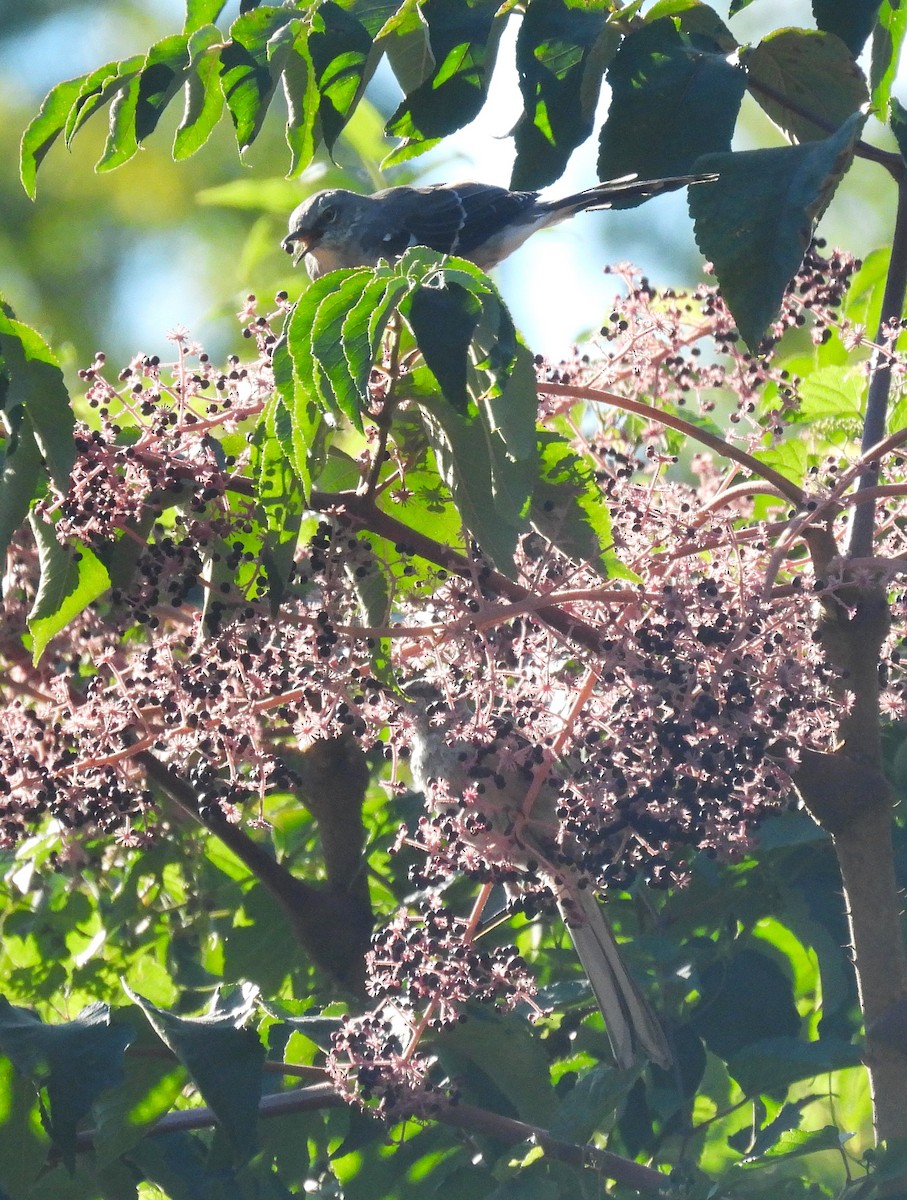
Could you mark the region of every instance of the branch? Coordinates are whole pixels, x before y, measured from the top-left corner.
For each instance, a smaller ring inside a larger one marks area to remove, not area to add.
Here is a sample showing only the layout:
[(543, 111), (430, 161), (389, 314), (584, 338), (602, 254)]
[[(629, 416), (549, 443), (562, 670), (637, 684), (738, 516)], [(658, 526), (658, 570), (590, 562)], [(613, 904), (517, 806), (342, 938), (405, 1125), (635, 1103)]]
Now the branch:
[(361, 888), (352, 889), (339, 883), (317, 888), (295, 876), (243, 830), (222, 816), (201, 817), (194, 789), (178, 774), (146, 750), (141, 750), (133, 757), (182, 814), (207, 829), (234, 853), (281, 907), (299, 944), (312, 959), (346, 989), (358, 997), (364, 997), (364, 955), (370, 940), (372, 917), (366, 890), (364, 902)]
[(807, 497), (803, 490), (772, 468), (723, 439), (681, 418), (650, 405), (595, 388), (553, 383), (539, 382), (538, 389), (541, 393), (571, 397), (594, 403), (604, 403), (647, 418), (682, 433), (689, 438), (709, 447), (725, 458), (733, 460), (756, 476), (770, 483), (788, 500), (799, 507), (804, 503)]
[[(891, 323), (901, 318), (907, 291), (907, 181), (902, 174), (899, 179), (897, 213), (890, 262), (882, 304), (876, 342), (882, 346), (889, 339)], [(872, 371), (869, 385), (861, 448), (864, 457), (884, 438), (888, 404), (892, 380), (891, 357), (887, 351), (877, 349), (873, 354)], [(866, 557), (871, 553), (875, 526), (875, 503), (868, 503), (855, 508), (849, 534), (847, 552), (848, 557)], [(878, 485), (880, 466), (878, 461), (871, 461), (857, 483), (857, 493)]]
[[(653, 1194), (662, 1191), (666, 1185), (666, 1176), (654, 1169), (593, 1146), (567, 1142), (554, 1137), (545, 1129), (467, 1104), (445, 1102), (415, 1116), (424, 1120), (436, 1120), (453, 1127), (495, 1138), (509, 1145), (535, 1141), (549, 1157), (573, 1166), (594, 1171), (619, 1183)], [(342, 1106), (349, 1103), (331, 1084), (323, 1083), (265, 1096), (259, 1102), (258, 1117), (267, 1118)], [(172, 1133), (210, 1128), (218, 1124), (212, 1108), (201, 1106), (166, 1114), (149, 1129), (146, 1136), (157, 1137)], [(77, 1133), (77, 1150), (84, 1153), (93, 1147), (98, 1131), (88, 1130)]]

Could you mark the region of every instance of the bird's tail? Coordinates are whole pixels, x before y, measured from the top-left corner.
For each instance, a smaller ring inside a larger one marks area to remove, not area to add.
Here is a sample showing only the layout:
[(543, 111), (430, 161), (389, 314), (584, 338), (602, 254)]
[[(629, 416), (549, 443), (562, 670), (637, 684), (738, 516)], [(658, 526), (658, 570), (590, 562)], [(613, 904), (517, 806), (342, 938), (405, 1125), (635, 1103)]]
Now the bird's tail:
[(686, 175), (650, 180), (641, 180), (634, 174), (603, 182), (585, 190), (552, 202), (552, 207), (565, 216), (571, 215), (586, 210), (606, 209), (612, 207), (615, 202), (630, 200), (640, 200), (695, 184), (711, 182), (719, 178), (716, 173)]
[(636, 984), (625, 965), (614, 937), (598, 901), (590, 889), (560, 887), (557, 891), (558, 904), (605, 1021), (606, 1029), (618, 1068), (626, 1070), (635, 1065), (639, 1051), (666, 1070), (672, 1065), (672, 1056), (661, 1026), (651, 1006)]

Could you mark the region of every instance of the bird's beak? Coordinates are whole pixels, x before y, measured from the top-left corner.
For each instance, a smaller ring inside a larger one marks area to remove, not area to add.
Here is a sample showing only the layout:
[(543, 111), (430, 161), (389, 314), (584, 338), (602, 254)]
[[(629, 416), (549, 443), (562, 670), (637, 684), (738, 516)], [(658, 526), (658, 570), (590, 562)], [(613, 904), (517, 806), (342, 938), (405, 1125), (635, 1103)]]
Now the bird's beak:
[(316, 239), (313, 234), (297, 231), (288, 234), (283, 240), (282, 245), (286, 252), (293, 255), (293, 265), (297, 266), (310, 250)]

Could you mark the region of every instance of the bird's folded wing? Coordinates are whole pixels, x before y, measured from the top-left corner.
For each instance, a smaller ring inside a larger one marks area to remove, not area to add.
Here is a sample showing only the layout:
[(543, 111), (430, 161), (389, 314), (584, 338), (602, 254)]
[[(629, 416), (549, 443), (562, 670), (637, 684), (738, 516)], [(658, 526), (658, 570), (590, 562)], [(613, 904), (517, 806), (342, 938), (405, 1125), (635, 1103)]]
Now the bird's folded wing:
[(613, 934), (594, 894), (587, 888), (558, 888), (556, 893), (560, 909), (603, 1016), (617, 1065), (624, 1070), (634, 1065), (639, 1050), (662, 1068), (670, 1068), (672, 1057), (663, 1030), (650, 1005), (626, 968)]

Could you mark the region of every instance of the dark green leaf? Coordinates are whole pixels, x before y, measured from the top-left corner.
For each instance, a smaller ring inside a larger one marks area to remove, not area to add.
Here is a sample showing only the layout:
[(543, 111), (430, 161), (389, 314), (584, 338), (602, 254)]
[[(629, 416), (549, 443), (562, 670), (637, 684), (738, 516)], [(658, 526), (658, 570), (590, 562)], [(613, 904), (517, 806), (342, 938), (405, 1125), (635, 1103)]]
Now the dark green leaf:
[(755, 950), (742, 949), (728, 962), (715, 962), (704, 972), (700, 987), (700, 1003), (693, 1015), (692, 1024), (709, 1048), (726, 1061), (763, 1039), (787, 1038), (795, 1039), (800, 1027), (800, 1019), (793, 999), (790, 979), (769, 957)]
[(883, 114), (887, 109), (891, 96), (891, 89), (897, 75), (904, 38), (907, 31), (907, 6), (900, 0), (883, 0), (878, 13), (878, 21), (873, 35), (871, 52), (870, 85), (873, 109)]
[(534, 0), (528, 7), (519, 29), (516, 54), (524, 111), (514, 131), (516, 157), (510, 186), (520, 189), (534, 189), (546, 186), (560, 177), (573, 150), (591, 134), (603, 73), (619, 45), (620, 35), (615, 26), (607, 24), (607, 12), (600, 7), (579, 5), (562, 0)]
[[(844, 1041), (828, 1038), (812, 1042), (803, 1042), (792, 1036), (782, 1037), (768, 1037), (745, 1046), (728, 1059), (728, 1069), (746, 1093), (779, 1093), (787, 1089), (792, 1083), (842, 1069), (859, 1066), (862, 1060), (860, 1046)], [(761, 995), (766, 996), (762, 980), (757, 983)]]
[(777, 1142), (759, 1158), (744, 1162), (740, 1167), (751, 1169), (777, 1165), (780, 1159), (796, 1158), (825, 1150), (839, 1150), (847, 1137), (834, 1126), (830, 1125), (818, 1130), (791, 1130), (781, 1135)]
[(51, 1143), (40, 1124), (35, 1086), (27, 1076), (17, 1070), (8, 1058), (0, 1056), (0, 1170), (0, 1195), (14, 1200), (30, 1194), (31, 1185), (43, 1170)]
[(428, 26), (428, 38), (433, 64), (431, 74), (413, 90), (407, 92), (404, 100), (387, 123), (387, 132), (403, 140), (403, 144), (386, 158), (385, 165), (424, 151), (437, 140), (460, 128), (479, 114), (486, 97), (488, 83), (504, 19), (498, 16), (498, 0), (427, 0), (419, 7), (419, 15)]
[(111, 1026), (108, 1006), (96, 1003), (86, 1007), (75, 1020), (52, 1026), (43, 1024), (32, 1012), (13, 1006), (0, 996), (0, 1050), (10, 1058), (18, 1071), (34, 1080), (47, 1093), (49, 1130), (70, 1169), (75, 1162), (77, 1124), (89, 1113), (94, 1102), (103, 1092), (119, 1083), (123, 1074), (123, 1053), (132, 1040), (131, 1031), (123, 1026)]
[(166, 38), (156, 44), (149, 52), (139, 79), (139, 91), (136, 109), (136, 136), (139, 144), (153, 132), (166, 106), (182, 86), (187, 76), (189, 64), (188, 36), (183, 34)]
[(92, 1146), (95, 1160), (102, 1168), (117, 1161), (122, 1155), (140, 1142), (150, 1126), (171, 1109), (186, 1084), (186, 1070), (170, 1056), (160, 1054), (160, 1041), (147, 1022), (142, 1019), (135, 1008), (120, 1009), (113, 1017), (118, 1025), (127, 1025), (131, 1038), (131, 1053), (124, 1058), (123, 1080), (94, 1103), (95, 1134)]
[(638, 1073), (614, 1070), (611, 1066), (596, 1066), (584, 1072), (561, 1101), (558, 1114), (550, 1128), (551, 1136), (582, 1144), (588, 1142), (595, 1133), (608, 1133), (638, 1078)]
[(316, 10), (309, 46), (314, 71), (316, 91), (320, 98), (317, 109), (323, 141), (330, 152), (352, 113), (376, 64), (378, 56), (373, 47), (372, 38), (359, 15), (366, 16), (364, 4), (343, 5), (331, 0), (323, 0)]
[(195, 31), (188, 41), (189, 66), (185, 86), (185, 104), (183, 116), (175, 135), (173, 151), (175, 160), (184, 159), (197, 151), (209, 138), (222, 113), (224, 100), (220, 76), (221, 66), (220, 51), (223, 35), (215, 25), (205, 25)]
[(254, 1005), (254, 997), (241, 997), (232, 1005), (205, 1017), (187, 1018), (161, 1009), (126, 988), (127, 993), (142, 1009), (158, 1035), (186, 1068), (206, 1102), (211, 1108), (237, 1154), (244, 1160), (255, 1150), (257, 1112), (261, 1094), (261, 1072), (265, 1051), (256, 1033), (244, 1027)]
[(708, 37), (680, 33), (672, 19), (662, 18), (626, 36), (606, 75), (613, 94), (608, 117), (601, 131), (598, 170), (601, 180), (633, 173), (650, 178), (687, 173), (701, 155), (729, 150), (739, 108), (746, 89), (746, 74), (729, 59), (727, 47)]
[(259, 132), (277, 83), (277, 76), (269, 61), (269, 41), (291, 21), (297, 29), (302, 23), (291, 9), (263, 6), (252, 11), (243, 13), (231, 26), (231, 42), (221, 51), (221, 79), (224, 96), (233, 120), (238, 146), (242, 152), (252, 143)]
[[(330, 286), (318, 288), (319, 281), (309, 288), (299, 306), (307, 314), (310, 310), (310, 295), (316, 305), (308, 331), (310, 343), (311, 382), (327, 410), (346, 416), (359, 431), (363, 430), (362, 409), (371, 363), (357, 363), (355, 376), (347, 359), (342, 333), (350, 310), (358, 304), (372, 279), (371, 271), (362, 269), (346, 272), (333, 272), (324, 278), (330, 280)], [(291, 352), (296, 344), (291, 326), (289, 341)]]
[(712, 261), (723, 296), (746, 343), (754, 349), (779, 310), (784, 291), (799, 266), (812, 235), (813, 228), (850, 163), (865, 118), (857, 113), (831, 138), (794, 147), (785, 147), (705, 157), (699, 168), (719, 171), (720, 178), (709, 186), (690, 189), (689, 206), (696, 223), (696, 237), (703, 254)]
[(477, 1008), (465, 1022), (447, 1029), (440, 1035), (435, 1048), (445, 1068), (462, 1082), (465, 1096), (475, 1096), (477, 1102), (496, 1107), (488, 1101), (496, 1094), (504, 1098), (514, 1113), (521, 1119), (547, 1127), (557, 1111), (556, 1099), (550, 1083), (547, 1059), (541, 1042), (534, 1036), (528, 1024), (511, 1015), (499, 1016)]
[[(749, 74), (751, 92), (768, 115), (797, 143), (826, 138), (829, 124), (836, 128), (869, 101), (865, 77), (847, 47), (833, 34), (797, 29), (782, 29), (763, 39), (756, 47), (741, 54), (741, 59)], [(824, 121), (824, 125), (817, 124), (804, 115), (804, 110)]]
[(476, 296), (456, 282), (449, 282), (442, 277), (441, 286), (416, 287), (400, 310), (407, 320), (427, 365), (437, 379), (447, 401), (460, 413), (465, 413), (468, 405), (467, 380), (468, 353), (481, 311), (481, 304)]
[(881, 0), (812, 0), (812, 9), (818, 29), (835, 35), (842, 40), (855, 57), (859, 55), (875, 26)]
[(38, 591), (28, 617), (28, 627), (33, 639), (32, 654), (34, 663), (39, 660), (49, 641), (110, 587), (110, 579), (104, 564), (86, 547), (61, 544), (57, 539), (52, 524), (32, 513), (31, 525), (37, 543), (40, 568), (40, 581)]

